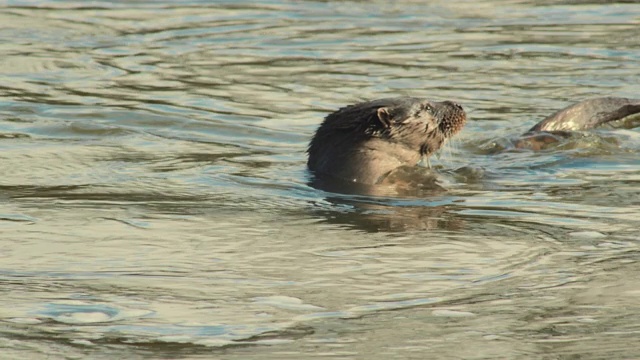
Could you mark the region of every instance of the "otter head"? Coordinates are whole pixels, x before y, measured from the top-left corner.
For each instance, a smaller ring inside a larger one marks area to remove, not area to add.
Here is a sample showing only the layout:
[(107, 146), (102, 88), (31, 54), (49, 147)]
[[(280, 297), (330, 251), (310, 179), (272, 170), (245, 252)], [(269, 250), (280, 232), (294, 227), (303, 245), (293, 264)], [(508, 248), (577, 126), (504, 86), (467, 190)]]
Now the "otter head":
[(308, 150), (308, 166), (317, 176), (326, 176), (364, 184), (378, 184), (394, 170), (402, 166), (415, 166), (422, 157), (428, 156), (442, 147), (445, 141), (460, 131), (466, 122), (466, 114), (460, 105), (449, 101), (437, 102), (411, 97), (398, 97), (371, 101), (345, 107), (327, 116), (316, 132), (310, 143)]

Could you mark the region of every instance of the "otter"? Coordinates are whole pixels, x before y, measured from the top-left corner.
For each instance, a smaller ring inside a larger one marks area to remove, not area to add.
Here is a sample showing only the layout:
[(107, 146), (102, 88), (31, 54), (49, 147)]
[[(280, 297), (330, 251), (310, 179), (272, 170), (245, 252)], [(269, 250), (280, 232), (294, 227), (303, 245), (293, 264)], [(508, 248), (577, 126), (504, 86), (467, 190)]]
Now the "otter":
[(635, 99), (616, 97), (604, 97), (585, 100), (571, 105), (556, 112), (539, 122), (518, 138), (514, 143), (515, 148), (525, 148), (539, 151), (549, 144), (556, 143), (571, 136), (574, 132), (584, 131), (606, 126), (614, 128), (618, 127), (627, 128), (632, 128), (640, 126), (640, 99)]
[(527, 133), (542, 132), (582, 131), (591, 129), (602, 126), (606, 124), (611, 125), (619, 121), (628, 123), (623, 126), (631, 128), (638, 125), (633, 125), (640, 115), (640, 99), (634, 99), (615, 97), (603, 97), (590, 99), (577, 103), (560, 110), (541, 121), (531, 128)]
[(380, 184), (397, 169), (404, 166), (414, 166), (441, 148), (446, 141), (462, 129), (466, 121), (466, 113), (460, 105), (451, 101), (436, 102), (414, 97), (397, 97), (374, 100), (344, 107), (328, 115), (317, 130), (308, 147), (308, 168), (318, 177), (327, 177), (360, 184), (371, 185)]
[[(328, 115), (317, 130), (308, 147), (308, 167), (318, 179), (328, 178), (368, 185), (382, 184), (387, 180), (394, 181), (392, 176), (398, 169), (415, 166), (424, 158), (428, 161), (428, 157), (441, 148), (445, 142), (459, 132), (467, 121), (466, 113), (460, 105), (451, 101), (436, 102), (425, 99), (410, 97), (397, 97), (364, 102), (342, 108)], [(615, 97), (602, 97), (579, 102), (556, 112), (538, 123), (522, 135), (514, 145), (519, 148), (541, 149), (544, 145), (570, 136), (572, 132), (587, 130), (606, 125), (620, 125), (627, 128), (640, 126), (640, 100)]]

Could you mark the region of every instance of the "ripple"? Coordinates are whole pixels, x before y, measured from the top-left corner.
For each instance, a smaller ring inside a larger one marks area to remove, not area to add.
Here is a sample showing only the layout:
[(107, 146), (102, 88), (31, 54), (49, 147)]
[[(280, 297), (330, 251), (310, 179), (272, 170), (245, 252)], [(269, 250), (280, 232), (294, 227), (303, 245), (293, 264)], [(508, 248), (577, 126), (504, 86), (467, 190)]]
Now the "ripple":
[(151, 315), (153, 312), (145, 310), (124, 309), (102, 304), (70, 303), (54, 303), (47, 304), (45, 308), (37, 313), (38, 315), (49, 318), (60, 323), (71, 324), (86, 324), (111, 322), (134, 318), (142, 317)]
[[(605, 129), (573, 136), (540, 152), (515, 150), (512, 142), (533, 123), (576, 100), (605, 95), (637, 97), (638, 7), (632, 3), (491, 1), (448, 2), (270, 1), (93, 2), (16, 0), (1, 5), (0, 128), (0, 283), (5, 291), (0, 299), (3, 355), (15, 358), (208, 358), (279, 359), (324, 356), (380, 359), (417, 356), (439, 358), (598, 357), (639, 358), (634, 340), (638, 332), (637, 291), (633, 286), (638, 262), (639, 134), (633, 129)], [(305, 166), (307, 141), (327, 113), (358, 100), (405, 95), (460, 101), (469, 114), (469, 124), (435, 164), (448, 191), (400, 196), (339, 194), (314, 188)]]

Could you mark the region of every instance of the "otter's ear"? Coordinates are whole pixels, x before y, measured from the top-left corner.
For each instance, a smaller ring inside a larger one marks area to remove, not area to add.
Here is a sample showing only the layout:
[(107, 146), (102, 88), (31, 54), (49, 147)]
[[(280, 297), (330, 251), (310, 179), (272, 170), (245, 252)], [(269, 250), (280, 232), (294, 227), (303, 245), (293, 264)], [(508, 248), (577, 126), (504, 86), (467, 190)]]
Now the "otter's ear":
[(384, 107), (382, 107), (377, 110), (377, 116), (380, 122), (383, 126), (383, 127), (388, 128), (391, 126), (391, 116), (388, 110), (388, 108)]

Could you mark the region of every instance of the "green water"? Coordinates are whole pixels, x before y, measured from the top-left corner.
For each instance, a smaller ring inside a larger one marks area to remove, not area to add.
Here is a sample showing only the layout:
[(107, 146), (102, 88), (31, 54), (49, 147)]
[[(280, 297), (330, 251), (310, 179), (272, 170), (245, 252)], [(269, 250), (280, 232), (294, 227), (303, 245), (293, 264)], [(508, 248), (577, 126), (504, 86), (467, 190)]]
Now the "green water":
[[(640, 132), (632, 130), (600, 130), (543, 152), (495, 150), (551, 113), (575, 101), (596, 96), (640, 97), (640, 4), (591, 1), (395, 1), (179, 1), (4, 1), (0, 8), (0, 359), (312, 359), (627, 359), (640, 358), (640, 264)], [(464, 106), (471, 120), (436, 163), (449, 180), (448, 192), (424, 198), (357, 197), (324, 192), (309, 186), (305, 150), (310, 136), (327, 113), (356, 101), (401, 95), (455, 100)], [(456, 170), (463, 166), (481, 170), (475, 175)]]

